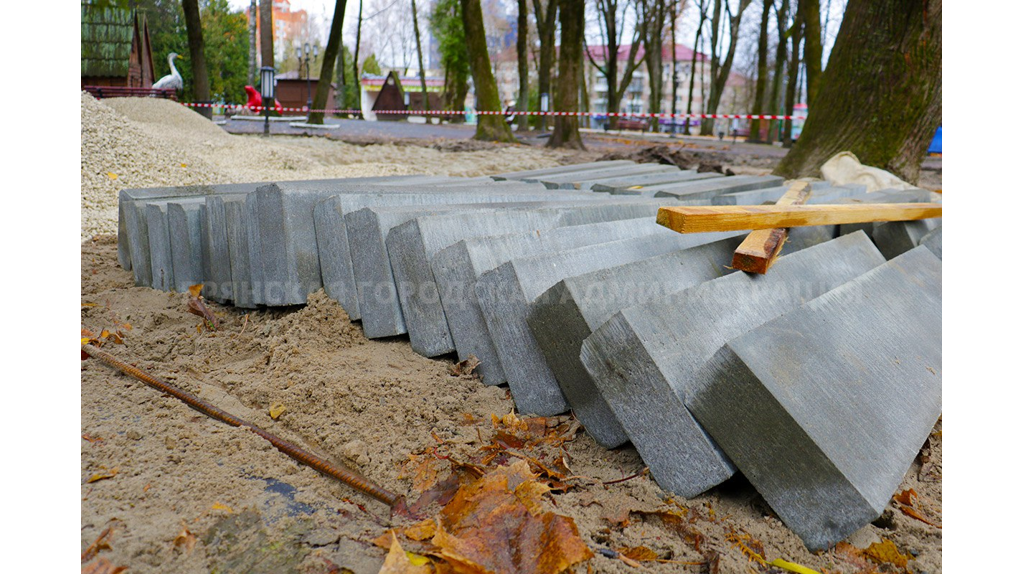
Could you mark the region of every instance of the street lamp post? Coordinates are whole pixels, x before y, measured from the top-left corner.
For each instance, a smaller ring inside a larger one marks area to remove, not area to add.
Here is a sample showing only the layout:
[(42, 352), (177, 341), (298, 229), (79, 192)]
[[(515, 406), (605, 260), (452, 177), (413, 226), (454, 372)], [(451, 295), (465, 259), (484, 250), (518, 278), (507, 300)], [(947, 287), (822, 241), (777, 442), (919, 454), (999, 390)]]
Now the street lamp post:
[(275, 72), (274, 68), (265, 66), (260, 69), (261, 85), (260, 87), (263, 109), (265, 117), (264, 132), (265, 137), (269, 135), (269, 126), (270, 108), (272, 107), (275, 97)]
[(296, 56), (299, 64), (300, 78), (301, 80), (301, 72), (304, 66), (307, 83), (307, 111), (312, 110), (312, 102), (311, 83), (310, 70), (311, 50), (313, 61), (318, 57), (319, 49), (318, 45), (311, 46), (308, 42), (302, 47), (296, 47)]

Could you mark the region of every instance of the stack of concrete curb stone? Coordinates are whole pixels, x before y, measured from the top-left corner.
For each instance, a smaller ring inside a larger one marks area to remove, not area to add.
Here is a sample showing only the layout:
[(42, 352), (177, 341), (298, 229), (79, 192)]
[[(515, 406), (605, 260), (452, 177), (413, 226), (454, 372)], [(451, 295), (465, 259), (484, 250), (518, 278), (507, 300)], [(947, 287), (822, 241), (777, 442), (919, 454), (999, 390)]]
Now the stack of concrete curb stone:
[[(741, 471), (811, 550), (829, 547), (880, 515), (941, 413), (941, 227), (930, 221), (794, 229), (780, 259), (766, 276), (734, 273), (727, 266), (744, 233), (676, 234), (653, 222), (659, 205), (735, 205), (773, 203), (787, 190), (780, 177), (701, 174), (668, 166), (612, 161), (473, 178), (410, 176), (123, 190), (119, 199), (118, 258), (139, 285), (181, 291), (202, 282), (206, 298), (243, 307), (302, 305), (311, 293), (323, 287), (373, 339), (407, 334), (414, 350), (425, 356), (477, 357), (484, 385), (507, 384), (521, 413), (549, 416), (572, 410), (599, 444), (611, 449), (632, 442), (662, 488), (685, 497), (696, 496)], [(866, 192), (863, 187), (813, 183), (812, 203), (929, 201), (928, 191)]]

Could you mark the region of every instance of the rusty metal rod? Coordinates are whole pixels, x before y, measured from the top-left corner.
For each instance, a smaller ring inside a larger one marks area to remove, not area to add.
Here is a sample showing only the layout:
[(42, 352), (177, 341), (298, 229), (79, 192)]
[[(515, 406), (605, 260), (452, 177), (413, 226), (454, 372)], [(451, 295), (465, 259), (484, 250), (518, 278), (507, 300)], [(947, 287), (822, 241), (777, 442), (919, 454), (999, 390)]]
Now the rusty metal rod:
[(347, 467), (335, 465), (328, 461), (227, 412), (140, 369), (124, 362), (90, 344), (84, 344), (81, 349), (90, 356), (109, 366), (114, 368), (143, 382), (155, 389), (179, 399), (190, 407), (210, 417), (235, 427), (244, 427), (268, 441), (280, 451), (297, 461), (336, 479), (361, 492), (394, 508), (403, 498), (375, 484)]

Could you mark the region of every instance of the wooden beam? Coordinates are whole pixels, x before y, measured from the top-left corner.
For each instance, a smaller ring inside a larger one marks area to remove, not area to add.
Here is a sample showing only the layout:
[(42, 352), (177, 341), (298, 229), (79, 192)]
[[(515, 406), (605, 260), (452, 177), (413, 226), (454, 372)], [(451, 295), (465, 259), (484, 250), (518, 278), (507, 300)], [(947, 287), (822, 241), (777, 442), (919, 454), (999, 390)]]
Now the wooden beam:
[[(732, 263), (732, 268), (748, 272), (765, 274), (774, 262), (781, 250), (788, 236), (789, 229), (784, 228), (753, 230), (735, 251)], [(794, 183), (786, 193), (776, 202), (775, 206), (802, 205), (811, 197), (811, 185), (807, 182), (799, 181)]]
[(765, 206), (684, 206), (660, 207), (657, 216), (657, 223), (680, 233), (716, 232), (828, 225), (888, 221), (905, 221), (942, 217), (942, 205), (933, 203), (895, 203), (887, 204)]

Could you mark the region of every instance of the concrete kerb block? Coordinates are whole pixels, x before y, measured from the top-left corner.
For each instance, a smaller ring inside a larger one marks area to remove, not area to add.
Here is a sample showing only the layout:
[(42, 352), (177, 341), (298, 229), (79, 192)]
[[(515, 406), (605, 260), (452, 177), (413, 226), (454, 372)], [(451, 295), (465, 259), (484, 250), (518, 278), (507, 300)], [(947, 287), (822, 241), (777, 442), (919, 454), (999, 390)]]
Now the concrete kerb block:
[(690, 183), (672, 184), (644, 189), (644, 194), (654, 191), (654, 197), (660, 197), (684, 199), (694, 199), (709, 198), (726, 193), (755, 190), (782, 186), (783, 178), (776, 176), (730, 176), (706, 181), (701, 181)]
[(942, 258), (942, 226), (940, 225), (920, 239), (920, 244), (927, 248), (941, 260)]
[[(834, 203), (841, 204), (878, 203), (926, 203), (931, 201), (931, 193), (926, 190), (882, 190), (870, 193), (857, 194), (837, 199)], [(843, 235), (861, 230), (871, 238), (874, 230), (874, 223), (868, 223), (844, 224), (839, 226), (839, 234)]]
[(696, 373), (724, 343), (885, 262), (883, 258), (864, 233), (847, 236), (780, 258), (767, 275), (735, 273), (617, 312), (583, 342), (579, 359), (660, 486), (680, 496), (693, 497), (729, 478), (735, 471), (733, 464), (691, 415), (684, 402), (695, 380)]
[(513, 259), (480, 276), (475, 288), (480, 306), (516, 404), (521, 412), (547, 416), (563, 413), (570, 408), (526, 321), (528, 305), (561, 279), (658, 255), (724, 238), (724, 234), (684, 234), (662, 232), (640, 237), (587, 246), (567, 251)]
[(171, 254), (174, 271), (174, 289), (179, 292), (186, 292), (190, 286), (204, 282), (204, 255), (206, 251), (203, 241), (205, 222), (205, 202), (200, 203), (198, 199), (191, 201), (168, 201), (167, 208)]
[(888, 259), (892, 259), (918, 246), (925, 235), (940, 225), (942, 219), (929, 219), (925, 220), (884, 222), (875, 223), (873, 227), (872, 238), (881, 253)]
[(590, 190), (597, 192), (608, 192), (618, 188), (627, 188), (647, 185), (647, 186), (686, 181), (697, 175), (696, 170), (678, 170), (635, 176), (602, 178), (598, 180), (592, 180), (590, 184)]
[[(584, 246), (657, 233), (661, 230), (651, 217), (639, 219), (627, 219), (520, 233), (464, 239), (439, 251), (431, 260), (431, 268), (439, 293), (446, 320), (460, 361), (475, 356), (480, 362), (477, 371), (486, 385), (495, 385), (507, 382), (497, 352), (491, 339), (475, 293), (475, 285), (480, 275), (514, 258), (563, 251)], [(658, 207), (651, 205), (653, 215)]]
[(581, 347), (585, 339), (620, 309), (637, 305), (728, 274), (732, 255), (746, 234), (738, 233), (730, 238), (618, 266), (579, 275), (561, 280), (530, 304), (527, 320), (531, 330), (575, 415), (600, 445), (606, 448), (615, 448), (629, 441), (628, 436), (580, 360)]
[(281, 306), (305, 304), (309, 294), (322, 287), (322, 283), (313, 217), (313, 209), (317, 201), (323, 198), (323, 194), (271, 185), (258, 188), (254, 194), (258, 224), (259, 246), (262, 264), (262, 289), (258, 299), (270, 306)]
[(223, 204), (225, 215), (226, 226), (231, 273), (231, 295), (234, 306), (245, 308), (255, 308), (251, 278), (251, 262), (250, 239), (246, 223), (246, 201), (244, 197), (231, 197), (225, 199)]
[(941, 413), (941, 262), (927, 249), (920, 246), (771, 321), (728, 341), (699, 373), (686, 402), (690, 410), (790, 529), (813, 551), (827, 549), (882, 514)]
[(664, 187), (688, 184), (724, 178), (723, 174), (712, 172), (705, 172), (703, 173), (697, 173), (680, 181), (649, 184), (631, 184), (626, 186), (611, 188), (600, 186), (600, 189), (595, 189), (595, 191), (606, 191), (614, 195), (648, 197), (653, 198), (658, 191)]
[(612, 161), (602, 161), (560, 166), (555, 167), (504, 173), (491, 176), (495, 181), (512, 180), (519, 180), (536, 176), (544, 176), (576, 172), (583, 172), (592, 169), (599, 169), (619, 166), (636, 165), (635, 162), (627, 160), (614, 160)]
[(558, 174), (528, 179), (524, 181), (537, 181), (544, 184), (548, 189), (578, 189), (589, 190), (592, 182), (614, 177), (638, 176), (655, 173), (678, 172), (678, 168), (674, 166), (655, 164), (640, 164), (632, 166), (623, 166), (600, 169), (595, 169), (584, 172), (565, 174)]
[(722, 194), (711, 198), (711, 205), (760, 205), (766, 203), (774, 203), (786, 193), (789, 188), (784, 186)]
[(228, 303), (233, 299), (231, 288), (231, 260), (228, 241), (227, 220), (224, 203), (227, 196), (206, 196), (205, 210), (206, 214), (206, 227), (205, 244), (207, 251), (204, 258), (206, 266), (204, 270), (204, 286), (202, 291), (203, 297), (222, 303)]
[(615, 201), (605, 198), (600, 201), (537, 204), (536, 208), (524, 205), (512, 205), (498, 213), (469, 212), (416, 218), (391, 229), (387, 239), (388, 252), (410, 341), (414, 350), (425, 356), (439, 356), (456, 350), (431, 266), (431, 260), (441, 250), (460, 240), (522, 231), (537, 232), (544, 227), (535, 226), (534, 221), (547, 223), (551, 215), (558, 216), (558, 227), (655, 215), (657, 206), (651, 202)]
[(166, 203), (152, 203), (144, 205), (144, 213), (149, 237), (150, 253), (150, 266), (152, 277), (151, 287), (165, 291), (170, 291), (174, 284), (174, 277)]

